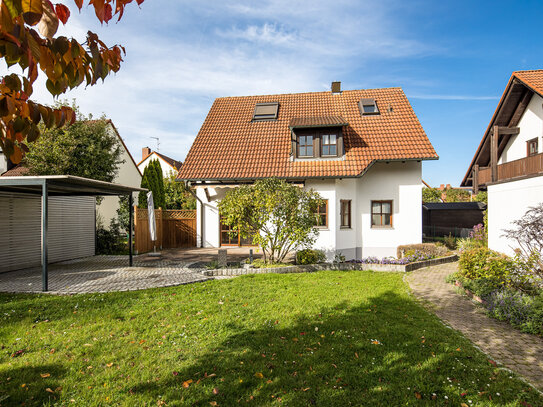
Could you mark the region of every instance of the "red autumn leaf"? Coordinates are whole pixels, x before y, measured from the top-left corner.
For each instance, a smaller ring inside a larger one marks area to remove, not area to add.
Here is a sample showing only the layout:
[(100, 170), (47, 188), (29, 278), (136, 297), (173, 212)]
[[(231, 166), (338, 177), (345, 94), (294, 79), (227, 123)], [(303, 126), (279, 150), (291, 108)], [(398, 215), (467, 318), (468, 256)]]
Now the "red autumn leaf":
[(84, 6), (83, 5), (84, 0), (74, 0), (75, 3), (79, 10), (82, 10), (80, 9)]
[(69, 8), (62, 4), (56, 4), (55, 7), (55, 11), (60, 21), (65, 25), (67, 21), (70, 16), (70, 13)]
[(421, 393), (420, 393), (416, 391), (415, 390), (414, 394), (417, 399), (421, 399), (422, 397)]
[(108, 2), (105, 6), (104, 11), (104, 20), (106, 23), (110, 21), (112, 18), (112, 8), (110, 4)]

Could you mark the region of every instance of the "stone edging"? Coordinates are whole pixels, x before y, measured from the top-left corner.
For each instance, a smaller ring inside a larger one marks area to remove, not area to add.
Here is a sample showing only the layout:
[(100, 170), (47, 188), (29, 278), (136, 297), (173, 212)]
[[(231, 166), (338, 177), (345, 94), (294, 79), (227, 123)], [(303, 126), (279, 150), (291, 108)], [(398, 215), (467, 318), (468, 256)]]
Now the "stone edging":
[(252, 274), (260, 274), (277, 273), (281, 274), (288, 273), (295, 273), (312, 272), (324, 270), (367, 270), (389, 272), (407, 272), (426, 267), (458, 261), (458, 255), (453, 255), (445, 257), (420, 261), (405, 265), (383, 264), (342, 263), (337, 264), (331, 263), (325, 263), (309, 265), (298, 265), (282, 267), (268, 268), (231, 268), (208, 270), (203, 270), (202, 273), (207, 276), (234, 276)]

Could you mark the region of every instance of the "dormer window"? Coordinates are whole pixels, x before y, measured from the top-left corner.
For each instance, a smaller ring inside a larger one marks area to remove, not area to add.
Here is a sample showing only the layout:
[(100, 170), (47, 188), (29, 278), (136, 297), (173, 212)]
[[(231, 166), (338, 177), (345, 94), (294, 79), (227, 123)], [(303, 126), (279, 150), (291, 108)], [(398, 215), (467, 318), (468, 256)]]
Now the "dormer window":
[(369, 115), (379, 115), (380, 113), (376, 103), (376, 100), (372, 98), (364, 98), (359, 101), (359, 107), (360, 113), (362, 116)]
[(324, 156), (337, 156), (337, 136), (334, 132), (330, 134), (322, 134), (321, 137), (321, 144), (322, 142), (321, 151), (321, 155)]
[(276, 120), (278, 116), (278, 112), (279, 102), (272, 102), (270, 103), (258, 103), (256, 104), (253, 116), (253, 121)]
[(313, 142), (313, 136), (311, 135), (302, 135), (298, 137), (298, 156), (301, 157), (313, 157), (314, 155)]

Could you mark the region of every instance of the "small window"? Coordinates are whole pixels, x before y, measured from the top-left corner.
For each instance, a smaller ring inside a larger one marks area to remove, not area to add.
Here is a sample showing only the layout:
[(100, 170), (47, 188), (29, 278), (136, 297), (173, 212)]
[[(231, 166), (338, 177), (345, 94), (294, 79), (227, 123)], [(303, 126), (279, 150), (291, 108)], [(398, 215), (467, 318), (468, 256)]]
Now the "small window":
[(359, 107), (360, 113), (362, 116), (367, 115), (375, 115), (379, 114), (379, 111), (376, 102), (376, 100), (371, 98), (364, 98), (359, 101)]
[(278, 110), (279, 102), (273, 102), (271, 103), (260, 103), (256, 104), (253, 117), (253, 121), (266, 120), (273, 120), (277, 119), (278, 115)]
[(371, 222), (372, 227), (392, 227), (392, 200), (387, 201), (371, 201)]
[(324, 156), (337, 156), (337, 135), (335, 134), (322, 134), (321, 139), (322, 144), (321, 151), (321, 155)]
[(528, 141), (527, 142), (527, 156), (531, 156), (539, 154), (538, 153), (538, 139), (536, 138)]
[(316, 227), (325, 228), (328, 226), (328, 200), (322, 200), (322, 204), (317, 207), (316, 214), (316, 221), (315, 225)]
[(303, 136), (298, 136), (298, 156), (301, 157), (312, 157), (314, 156), (313, 147), (313, 135), (307, 135)]
[(351, 228), (351, 200), (340, 200), (340, 222), (341, 228)]

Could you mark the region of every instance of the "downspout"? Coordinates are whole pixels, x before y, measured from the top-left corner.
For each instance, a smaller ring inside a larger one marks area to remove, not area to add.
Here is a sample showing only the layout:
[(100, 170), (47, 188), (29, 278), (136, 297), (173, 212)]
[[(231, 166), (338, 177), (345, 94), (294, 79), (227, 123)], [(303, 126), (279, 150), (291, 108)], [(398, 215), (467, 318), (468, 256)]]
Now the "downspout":
[(189, 182), (188, 181), (185, 185), (187, 191), (196, 198), (196, 200), (200, 202), (201, 210), (200, 223), (201, 231), (200, 248), (204, 248), (204, 204), (202, 200), (198, 197), (196, 193), (191, 190)]

